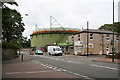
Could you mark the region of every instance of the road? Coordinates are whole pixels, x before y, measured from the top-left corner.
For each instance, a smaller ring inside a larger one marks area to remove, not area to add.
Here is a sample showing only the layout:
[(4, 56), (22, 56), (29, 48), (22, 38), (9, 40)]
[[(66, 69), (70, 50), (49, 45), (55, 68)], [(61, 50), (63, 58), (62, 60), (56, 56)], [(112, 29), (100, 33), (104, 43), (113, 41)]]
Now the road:
[(32, 59), (34, 59), (32, 61), (38, 64), (42, 65), (46, 67), (52, 68), (57, 70), (60, 71), (70, 74), (77, 76), (79, 78), (83, 78), (83, 77), (88, 79), (103, 78), (118, 78), (118, 64), (109, 63), (99, 62), (95, 62), (91, 60), (96, 59), (101, 57), (99, 56), (88, 56), (90, 57), (82, 56), (69, 55), (57, 56), (51, 56), (46, 54), (42, 55), (27, 55), (27, 53), (23, 53), (25, 54)]

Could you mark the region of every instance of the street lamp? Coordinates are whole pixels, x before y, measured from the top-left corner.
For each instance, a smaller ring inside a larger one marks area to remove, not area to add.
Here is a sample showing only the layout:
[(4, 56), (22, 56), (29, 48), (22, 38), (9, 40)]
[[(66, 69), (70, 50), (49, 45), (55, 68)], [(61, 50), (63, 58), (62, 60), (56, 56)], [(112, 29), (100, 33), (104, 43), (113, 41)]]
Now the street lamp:
[(114, 62), (114, 53), (115, 55), (114, 50), (114, 0), (113, 1), (113, 27), (112, 32), (113, 30), (113, 34), (112, 47), (112, 62)]

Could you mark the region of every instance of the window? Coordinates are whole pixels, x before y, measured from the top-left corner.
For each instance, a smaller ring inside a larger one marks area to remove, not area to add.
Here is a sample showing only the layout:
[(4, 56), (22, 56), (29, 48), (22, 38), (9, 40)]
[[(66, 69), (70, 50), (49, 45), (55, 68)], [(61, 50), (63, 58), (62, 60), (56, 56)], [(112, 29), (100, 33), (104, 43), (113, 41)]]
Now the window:
[(90, 34), (90, 40), (93, 40), (93, 34)]
[(71, 38), (73, 39), (73, 35)]
[(53, 51), (55, 51), (55, 48), (53, 48)]
[(90, 34), (90, 36), (93, 36), (93, 34)]
[(82, 47), (78, 47), (78, 52), (82, 52)]
[(109, 46), (107, 46), (106, 50), (109, 51)]
[(80, 37), (80, 34), (78, 34), (78, 37)]
[(119, 38), (119, 37), (120, 36), (116, 35), (116, 39), (118, 42)]
[(78, 34), (78, 41), (80, 41), (80, 34)]
[(56, 48), (56, 51), (61, 51), (61, 49), (60, 48)]
[(107, 34), (106, 37), (107, 41), (109, 41), (109, 34)]
[(74, 36), (72, 34), (71, 39), (73, 42), (74, 40)]

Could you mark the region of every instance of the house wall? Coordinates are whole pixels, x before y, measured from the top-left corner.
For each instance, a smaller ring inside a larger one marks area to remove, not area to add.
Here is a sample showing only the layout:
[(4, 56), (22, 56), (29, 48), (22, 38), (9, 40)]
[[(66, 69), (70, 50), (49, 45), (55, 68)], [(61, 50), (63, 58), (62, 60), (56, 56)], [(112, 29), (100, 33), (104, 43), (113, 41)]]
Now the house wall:
[[(89, 34), (89, 43), (93, 43), (93, 48), (89, 48), (89, 53), (94, 54), (101, 54), (99, 55), (106, 54), (112, 52), (112, 47), (111, 42), (113, 35), (111, 34), (109, 34), (109, 40), (107, 40), (107, 34), (103, 34), (93, 33), (93, 40), (90, 40), (90, 32)], [(80, 35), (80, 41), (81, 41), (83, 42), (82, 48), (83, 48), (82, 52), (78, 52), (77, 49), (77, 47), (81, 47), (79, 46), (74, 45), (74, 52), (76, 55), (79, 54), (83, 54), (87, 53), (87, 48), (85, 48), (85, 44), (87, 43), (87, 33), (81, 33), (79, 34), (74, 35), (74, 38), (74, 42), (75, 42), (79, 41), (78, 38), (79, 40), (79, 36), (77, 35)], [(115, 50), (116, 54), (117, 53), (119, 52), (120, 54), (120, 40), (116, 40), (117, 39), (115, 34), (114, 39), (114, 45), (116, 49)], [(71, 35), (70, 37), (69, 35), (69, 40), (67, 41), (72, 41), (72, 38), (71, 38), (73, 35)], [(120, 39), (120, 35), (119, 38)]]

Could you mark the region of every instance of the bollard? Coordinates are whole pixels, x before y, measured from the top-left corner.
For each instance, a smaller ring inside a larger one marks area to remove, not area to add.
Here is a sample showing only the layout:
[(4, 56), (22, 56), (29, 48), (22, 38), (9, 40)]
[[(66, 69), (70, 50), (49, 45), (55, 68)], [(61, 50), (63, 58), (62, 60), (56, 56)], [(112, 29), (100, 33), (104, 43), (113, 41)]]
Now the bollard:
[(21, 56), (21, 61), (23, 61), (23, 53)]

